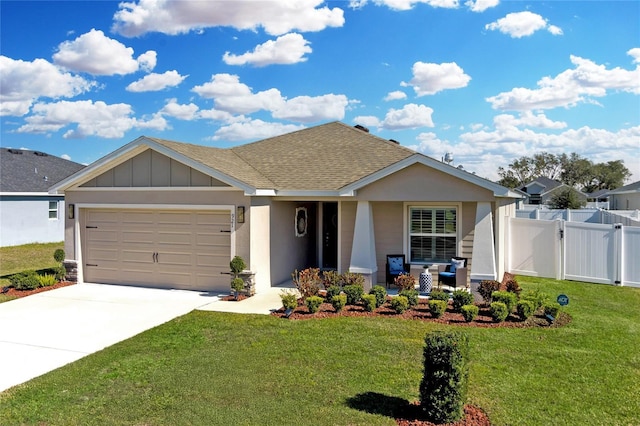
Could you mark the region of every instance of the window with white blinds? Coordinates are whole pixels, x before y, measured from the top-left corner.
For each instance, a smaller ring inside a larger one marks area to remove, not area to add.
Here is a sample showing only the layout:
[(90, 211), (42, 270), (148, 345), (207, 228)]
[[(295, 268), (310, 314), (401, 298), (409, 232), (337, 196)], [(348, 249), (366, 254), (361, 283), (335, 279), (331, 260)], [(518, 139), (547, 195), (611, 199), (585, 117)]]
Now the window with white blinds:
[(448, 263), (452, 257), (457, 255), (457, 208), (409, 207), (409, 229), (410, 263)]

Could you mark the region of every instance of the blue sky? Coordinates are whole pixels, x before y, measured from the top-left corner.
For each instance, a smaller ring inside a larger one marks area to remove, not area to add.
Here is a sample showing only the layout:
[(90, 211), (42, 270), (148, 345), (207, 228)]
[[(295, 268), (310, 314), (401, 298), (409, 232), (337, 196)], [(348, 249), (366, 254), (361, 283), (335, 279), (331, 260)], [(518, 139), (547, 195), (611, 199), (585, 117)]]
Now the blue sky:
[(595, 162), (623, 159), (634, 181), (640, 179), (640, 1), (361, 0), (357, 1), (191, 1), (133, 0), (129, 2), (91, 1), (0, 1), (0, 114), (2, 146), (38, 150), (88, 164), (142, 135), (220, 147), (232, 146), (335, 120), (367, 126), (373, 134), (394, 140), (437, 159), (453, 152), (454, 163), (489, 179), (497, 179), (497, 169), (520, 157), (538, 152), (567, 153), (575, 152)]

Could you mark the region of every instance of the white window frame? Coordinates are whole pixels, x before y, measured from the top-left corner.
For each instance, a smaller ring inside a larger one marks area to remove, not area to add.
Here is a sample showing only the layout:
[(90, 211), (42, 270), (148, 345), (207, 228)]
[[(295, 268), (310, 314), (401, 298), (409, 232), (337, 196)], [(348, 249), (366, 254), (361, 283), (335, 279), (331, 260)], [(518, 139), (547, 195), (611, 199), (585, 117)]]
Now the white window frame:
[(403, 210), (403, 246), (405, 249), (405, 254), (408, 263), (417, 265), (426, 264), (438, 264), (433, 262), (412, 262), (411, 258), (410, 235), (410, 214), (411, 208), (447, 209), (456, 209), (456, 231), (455, 235), (456, 239), (456, 255), (460, 255), (462, 241), (460, 228), (462, 221), (462, 203), (445, 203), (447, 204), (436, 203), (405, 202)]
[[(59, 208), (60, 202), (57, 200), (48, 200), (48, 216), (49, 220), (58, 220), (59, 218)], [(55, 208), (51, 208), (51, 203), (55, 203)], [(50, 213), (55, 212), (55, 217), (52, 217)]]

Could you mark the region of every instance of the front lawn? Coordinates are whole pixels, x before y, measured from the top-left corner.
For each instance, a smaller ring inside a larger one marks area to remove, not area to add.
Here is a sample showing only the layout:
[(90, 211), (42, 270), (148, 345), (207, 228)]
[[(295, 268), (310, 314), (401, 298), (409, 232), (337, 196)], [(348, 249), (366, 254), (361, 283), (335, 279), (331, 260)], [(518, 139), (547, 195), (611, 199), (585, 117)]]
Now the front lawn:
[[(393, 408), (418, 398), (424, 335), (429, 331), (450, 326), (391, 318), (334, 318), (315, 321), (295, 321), (266, 316), (228, 314), (196, 311), (22, 385), (0, 394), (0, 424), (87, 425), (119, 424), (126, 425), (301, 425), (394, 425)], [(471, 350), (470, 403), (484, 408), (494, 425), (587, 425), (600, 424), (617, 425), (640, 424), (640, 289), (519, 277), (523, 289), (539, 288), (554, 297), (563, 292), (571, 298), (566, 310), (574, 319), (562, 328), (481, 328), (459, 327), (470, 335)], [(5, 360), (4, 368), (19, 368), (19, 360)]]

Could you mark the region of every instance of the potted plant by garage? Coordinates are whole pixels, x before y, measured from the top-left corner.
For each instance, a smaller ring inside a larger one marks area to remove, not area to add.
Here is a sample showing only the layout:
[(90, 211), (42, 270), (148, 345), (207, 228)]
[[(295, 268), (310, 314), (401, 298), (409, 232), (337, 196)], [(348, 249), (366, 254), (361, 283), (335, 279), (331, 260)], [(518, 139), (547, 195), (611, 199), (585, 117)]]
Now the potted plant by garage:
[(238, 300), (239, 292), (243, 290), (245, 286), (244, 280), (239, 276), (246, 267), (245, 261), (240, 256), (236, 256), (230, 261), (230, 266), (232, 278), (231, 283), (231, 289), (234, 291), (235, 299)]

